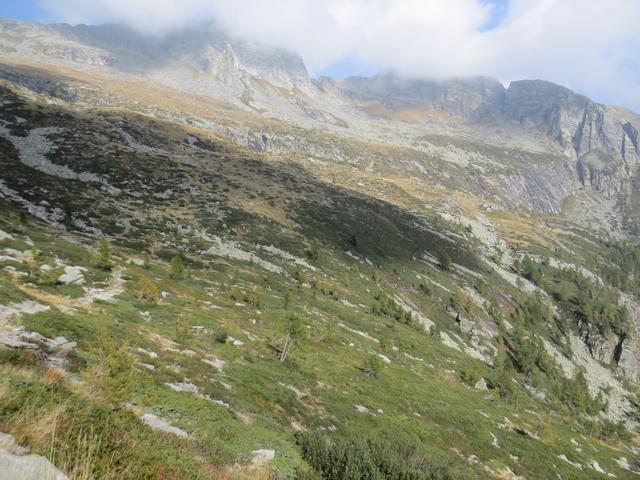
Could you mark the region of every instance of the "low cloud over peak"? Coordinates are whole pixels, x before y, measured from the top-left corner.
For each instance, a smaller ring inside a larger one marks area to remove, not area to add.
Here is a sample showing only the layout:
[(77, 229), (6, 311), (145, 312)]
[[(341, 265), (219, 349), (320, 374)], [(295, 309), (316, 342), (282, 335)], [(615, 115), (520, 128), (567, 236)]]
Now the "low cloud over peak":
[(214, 18), (231, 33), (299, 52), (313, 73), (325, 73), (339, 63), (347, 72), (349, 62), (382, 70), (393, 70), (405, 75), (431, 78), (473, 75), (489, 75), (504, 81), (522, 78), (544, 78), (567, 86), (605, 102), (622, 103), (640, 112), (640, 30), (636, 27), (640, 14), (640, 2), (635, 0), (419, 0), (94, 0), (41, 0), (41, 5), (57, 18), (73, 23), (123, 22), (146, 34), (161, 34)]

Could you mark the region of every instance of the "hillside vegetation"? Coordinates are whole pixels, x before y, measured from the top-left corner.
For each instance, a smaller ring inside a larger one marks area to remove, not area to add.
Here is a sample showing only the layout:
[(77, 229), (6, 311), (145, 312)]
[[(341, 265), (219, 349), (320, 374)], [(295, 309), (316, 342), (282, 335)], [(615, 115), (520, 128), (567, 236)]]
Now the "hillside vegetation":
[[(637, 422), (625, 409), (608, 403), (636, 402), (635, 387), (625, 382), (624, 393), (591, 386), (588, 372), (561, 365), (575, 360), (571, 335), (606, 340), (609, 334), (625, 335), (630, 327), (625, 307), (616, 308), (615, 286), (635, 294), (635, 287), (611, 280), (610, 289), (601, 289), (578, 271), (524, 258), (507, 274), (484, 255), (467, 228), (317, 179), (295, 163), (253, 154), (214, 138), (197, 140), (200, 150), (185, 155), (187, 133), (168, 125), (123, 113), (93, 111), (83, 115), (27, 102), (5, 90), (4, 119), (25, 118), (10, 129), (16, 137), (45, 126), (61, 129), (46, 135), (58, 145), (49, 158), (63, 157), (71, 169), (103, 176), (99, 182), (52, 176), (25, 164), (9, 141), (3, 146), (4, 192), (22, 192), (1, 203), (0, 316), (2, 324), (0, 428), (74, 478), (429, 478), (586, 478), (629, 477), (635, 433), (622, 424)], [(634, 255), (626, 246), (562, 238), (577, 254)], [(96, 128), (119, 121), (147, 149), (133, 148)], [(537, 244), (529, 254), (554, 260), (557, 254)], [(173, 144), (149, 137), (163, 129)], [(615, 278), (613, 269), (603, 270), (604, 278)], [(20, 188), (27, 175), (31, 189)], [(51, 210), (41, 208), (45, 194)], [(75, 272), (69, 283), (61, 275)]]

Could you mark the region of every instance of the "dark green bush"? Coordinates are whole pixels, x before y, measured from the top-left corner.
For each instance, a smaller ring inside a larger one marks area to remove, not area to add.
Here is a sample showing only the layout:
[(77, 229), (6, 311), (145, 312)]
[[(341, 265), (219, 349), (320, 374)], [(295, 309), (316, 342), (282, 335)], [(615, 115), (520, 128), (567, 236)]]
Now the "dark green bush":
[(446, 469), (433, 465), (422, 456), (418, 455), (414, 447), (397, 442), (391, 442), (375, 439), (359, 440), (325, 436), (317, 432), (300, 434), (297, 438), (303, 457), (315, 470), (319, 472), (324, 480), (448, 480), (453, 478)]
[(381, 292), (378, 292), (375, 297), (376, 302), (372, 308), (372, 313), (376, 315), (388, 317), (405, 324), (409, 325), (413, 325), (413, 317), (411, 313), (404, 310), (401, 306), (397, 304), (395, 300), (388, 295)]

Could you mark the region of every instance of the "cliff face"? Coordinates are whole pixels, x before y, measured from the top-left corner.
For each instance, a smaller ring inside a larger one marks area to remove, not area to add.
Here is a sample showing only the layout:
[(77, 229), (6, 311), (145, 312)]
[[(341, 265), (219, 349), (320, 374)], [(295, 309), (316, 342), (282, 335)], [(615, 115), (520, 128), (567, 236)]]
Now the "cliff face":
[(596, 178), (609, 167), (610, 173), (613, 162), (630, 160), (632, 164), (637, 163), (637, 147), (639, 116), (596, 103), (563, 87), (541, 81), (520, 81), (512, 83), (506, 92), (505, 115), (509, 119), (545, 129), (547, 134), (564, 148), (565, 153), (578, 161), (580, 169), (588, 169), (594, 173), (595, 181), (594, 188), (601, 188)]
[[(391, 109), (423, 107), (443, 112), (470, 125), (489, 124), (496, 126), (517, 126), (525, 130), (538, 130), (557, 143), (568, 157), (593, 170), (616, 161), (630, 160), (634, 164), (638, 153), (640, 116), (624, 110), (599, 104), (562, 86), (540, 80), (528, 80), (514, 81), (506, 88), (495, 80), (484, 77), (435, 81), (405, 79), (389, 74), (369, 78), (355, 77), (346, 79), (338, 83), (345, 95), (360, 102), (378, 102)], [(596, 156), (603, 164), (599, 166)]]
[(617, 194), (629, 194), (631, 180), (637, 172), (640, 159), (638, 152), (638, 128), (640, 117), (630, 112), (596, 103), (565, 88), (544, 81), (514, 81), (507, 90), (504, 115), (509, 120), (540, 129), (560, 146), (565, 154), (574, 162), (579, 181), (582, 187), (601, 192), (609, 196)]
[(505, 92), (505, 102), (502, 114), (506, 120), (520, 123), (524, 126), (541, 128), (546, 134), (557, 142), (569, 153), (572, 143), (572, 137), (579, 125), (585, 108), (590, 104), (590, 100), (567, 89), (549, 82), (537, 80), (531, 81), (513, 81)]
[[(442, 113), (474, 129), (489, 126), (496, 130), (507, 130), (521, 136), (538, 135), (552, 141), (567, 159), (569, 170), (562, 164), (552, 168), (529, 165), (516, 176), (511, 176), (507, 188), (509, 197), (526, 199), (525, 203), (539, 210), (557, 213), (564, 198), (573, 190), (582, 188), (600, 192), (609, 197), (620, 194), (627, 197), (632, 193), (630, 189), (631, 180), (637, 172), (640, 159), (638, 152), (640, 117), (622, 109), (599, 104), (562, 86), (540, 80), (513, 81), (506, 89), (497, 81), (485, 78), (463, 79), (440, 81), (408, 80), (390, 75), (371, 78), (348, 78), (339, 84), (346, 95), (360, 103), (377, 102), (386, 108), (397, 111), (409, 108), (422, 108)], [(531, 175), (531, 170), (543, 173)]]

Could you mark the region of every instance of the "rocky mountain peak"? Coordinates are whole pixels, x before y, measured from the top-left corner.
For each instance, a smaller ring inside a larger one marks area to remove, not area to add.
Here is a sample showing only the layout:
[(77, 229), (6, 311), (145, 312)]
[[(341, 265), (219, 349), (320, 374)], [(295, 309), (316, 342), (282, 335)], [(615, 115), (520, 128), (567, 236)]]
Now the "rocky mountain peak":
[(162, 70), (191, 69), (194, 73), (208, 73), (217, 74), (229, 68), (241, 69), (253, 76), (265, 79), (275, 84), (289, 86), (310, 81), (304, 62), (299, 56), (283, 49), (262, 45), (229, 35), (214, 22), (203, 23), (193, 29), (176, 31), (162, 36), (143, 35), (126, 26), (117, 24), (72, 26), (67, 24), (53, 24), (47, 25), (27, 24), (3, 19), (0, 23), (0, 31), (6, 35), (0, 40), (0, 52), (15, 50), (18, 42), (20, 49), (30, 51), (31, 56), (40, 56), (80, 64), (108, 66), (127, 73), (134, 73), (143, 70), (157, 71)]
[(592, 102), (586, 97), (578, 94), (565, 87), (544, 80), (521, 80), (511, 82), (505, 93), (505, 111), (511, 118), (528, 123), (543, 123), (556, 109), (563, 109), (578, 112), (583, 112), (586, 106)]

